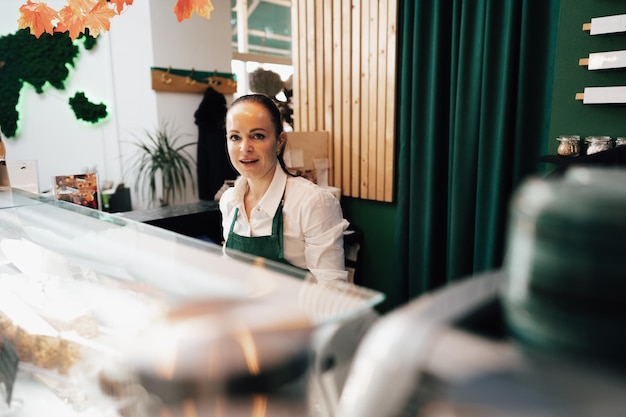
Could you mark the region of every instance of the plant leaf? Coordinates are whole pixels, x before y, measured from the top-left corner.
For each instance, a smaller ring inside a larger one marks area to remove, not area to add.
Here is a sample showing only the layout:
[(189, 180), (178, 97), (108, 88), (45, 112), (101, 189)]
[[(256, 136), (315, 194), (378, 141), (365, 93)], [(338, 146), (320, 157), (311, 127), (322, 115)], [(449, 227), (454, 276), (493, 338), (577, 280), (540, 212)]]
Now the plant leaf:
[(207, 19), (210, 19), (210, 15), (214, 8), (210, 0), (178, 0), (174, 8), (174, 12), (179, 22), (183, 20), (191, 18), (193, 12), (197, 13), (198, 15)]
[(31, 33), (38, 38), (45, 32), (49, 34), (53, 33), (54, 26), (53, 21), (58, 19), (58, 12), (54, 9), (50, 8), (46, 3), (34, 3), (30, 0), (28, 0), (25, 4), (21, 6), (19, 10), (21, 14), (18, 20), (18, 26), (20, 29), (29, 28)]

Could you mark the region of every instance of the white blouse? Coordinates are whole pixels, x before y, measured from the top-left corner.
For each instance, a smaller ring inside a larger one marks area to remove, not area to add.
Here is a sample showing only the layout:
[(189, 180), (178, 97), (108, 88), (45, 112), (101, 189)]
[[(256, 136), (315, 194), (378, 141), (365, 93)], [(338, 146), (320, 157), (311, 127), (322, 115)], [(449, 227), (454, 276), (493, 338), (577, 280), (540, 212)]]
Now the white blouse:
[(349, 223), (344, 219), (340, 203), (331, 192), (304, 178), (288, 176), (277, 163), (273, 180), (265, 194), (256, 206), (251, 211), (251, 219), (247, 218), (244, 206), (244, 197), (248, 187), (245, 179), (239, 178), (233, 187), (226, 190), (220, 199), (219, 203), (222, 219), (224, 241), (227, 240), (235, 210), (239, 207), (239, 215), (234, 226), (233, 233), (243, 236), (264, 236), (271, 235), (272, 221), (284, 192), (283, 219), (283, 243), (284, 259), (299, 268), (308, 269), (319, 281), (347, 280), (348, 273), (345, 269), (343, 234)]

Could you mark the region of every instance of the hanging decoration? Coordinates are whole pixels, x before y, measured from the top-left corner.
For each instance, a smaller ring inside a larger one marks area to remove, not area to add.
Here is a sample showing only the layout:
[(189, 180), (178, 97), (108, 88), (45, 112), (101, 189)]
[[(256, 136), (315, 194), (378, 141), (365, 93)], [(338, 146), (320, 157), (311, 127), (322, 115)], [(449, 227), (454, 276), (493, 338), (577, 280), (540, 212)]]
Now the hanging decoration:
[[(50, 7), (45, 2), (28, 0), (20, 8), (20, 17), (17, 24), (20, 29), (28, 28), (32, 34), (38, 38), (44, 33), (52, 34), (54, 32), (69, 32), (70, 39), (75, 40), (88, 29), (92, 37), (96, 37), (102, 32), (110, 30), (110, 19), (122, 13), (127, 7), (132, 5), (134, 0), (68, 0), (68, 4), (58, 11)], [(178, 0), (174, 7), (174, 12), (179, 22), (191, 18), (194, 12), (203, 18), (210, 19), (211, 12), (214, 8), (210, 0)]]
[(69, 74), (69, 69), (74, 66), (74, 62), (79, 53), (79, 47), (69, 39), (67, 33), (44, 34), (38, 39), (31, 35), (27, 29), (21, 29), (12, 34), (0, 37), (0, 60), (4, 63), (0, 72), (0, 128), (4, 135), (9, 138), (16, 136), (19, 116), (17, 107), (24, 82), (30, 84), (38, 94), (43, 93), (45, 87), (50, 87), (60, 90), (65, 90), (65, 82)]

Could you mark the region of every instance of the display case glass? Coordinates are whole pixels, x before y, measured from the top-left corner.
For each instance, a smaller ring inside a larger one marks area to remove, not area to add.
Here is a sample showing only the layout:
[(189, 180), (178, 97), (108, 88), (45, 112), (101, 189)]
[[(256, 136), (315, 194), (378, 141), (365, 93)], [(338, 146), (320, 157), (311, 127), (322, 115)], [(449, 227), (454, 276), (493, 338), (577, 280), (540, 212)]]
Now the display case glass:
[[(141, 370), (149, 370), (153, 379), (163, 376), (157, 369), (174, 355), (177, 361), (171, 375), (213, 382), (250, 369), (249, 357), (243, 344), (244, 334), (253, 342), (255, 359), (275, 370), (283, 358), (287, 364), (298, 350), (308, 351), (312, 332), (322, 326), (350, 319), (372, 308), (385, 298), (382, 293), (350, 284), (320, 284), (306, 271), (244, 254), (225, 255), (221, 246), (128, 219), (122, 215), (103, 212), (13, 189), (0, 190), (0, 334), (14, 345), (20, 356), (20, 368), (30, 382), (33, 375), (46, 379), (57, 394), (77, 378), (92, 378), (87, 383), (96, 386), (97, 370), (114, 359)], [(198, 372), (194, 364), (212, 360), (206, 352), (222, 354), (220, 371)], [(63, 393), (65, 403), (81, 403), (71, 394)], [(193, 362), (179, 360), (192, 355)], [(282, 340), (279, 349), (275, 340)]]

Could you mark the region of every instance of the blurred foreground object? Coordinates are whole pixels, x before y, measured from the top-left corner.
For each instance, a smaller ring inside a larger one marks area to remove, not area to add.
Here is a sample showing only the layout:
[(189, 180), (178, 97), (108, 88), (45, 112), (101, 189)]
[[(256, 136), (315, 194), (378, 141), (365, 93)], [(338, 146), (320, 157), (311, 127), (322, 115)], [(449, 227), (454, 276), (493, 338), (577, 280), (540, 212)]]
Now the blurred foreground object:
[(625, 285), (626, 258), (622, 254), (626, 231), (626, 170), (604, 168), (571, 168), (561, 180), (529, 179), (516, 192), (511, 202), (508, 245), (503, 269), (463, 279), (417, 299), (379, 319), (366, 334), (358, 348), (339, 403), (337, 417), (419, 417), (442, 416), (469, 417), (481, 416), (500, 417), (520, 416), (533, 417), (620, 417), (626, 408), (626, 363), (624, 359), (626, 311), (622, 301)]
[(514, 335), (525, 344), (559, 354), (577, 354), (597, 360), (617, 361), (624, 365), (623, 353), (626, 348), (626, 336), (621, 330), (626, 324), (626, 306), (623, 302), (623, 296), (626, 292), (626, 259), (623, 255), (623, 245), (626, 238), (626, 170), (619, 168), (594, 168), (572, 167), (561, 180), (545, 181), (535, 179), (527, 181), (518, 191), (512, 201), (507, 259), (504, 263), (509, 276), (503, 293), (506, 309), (506, 316)]

